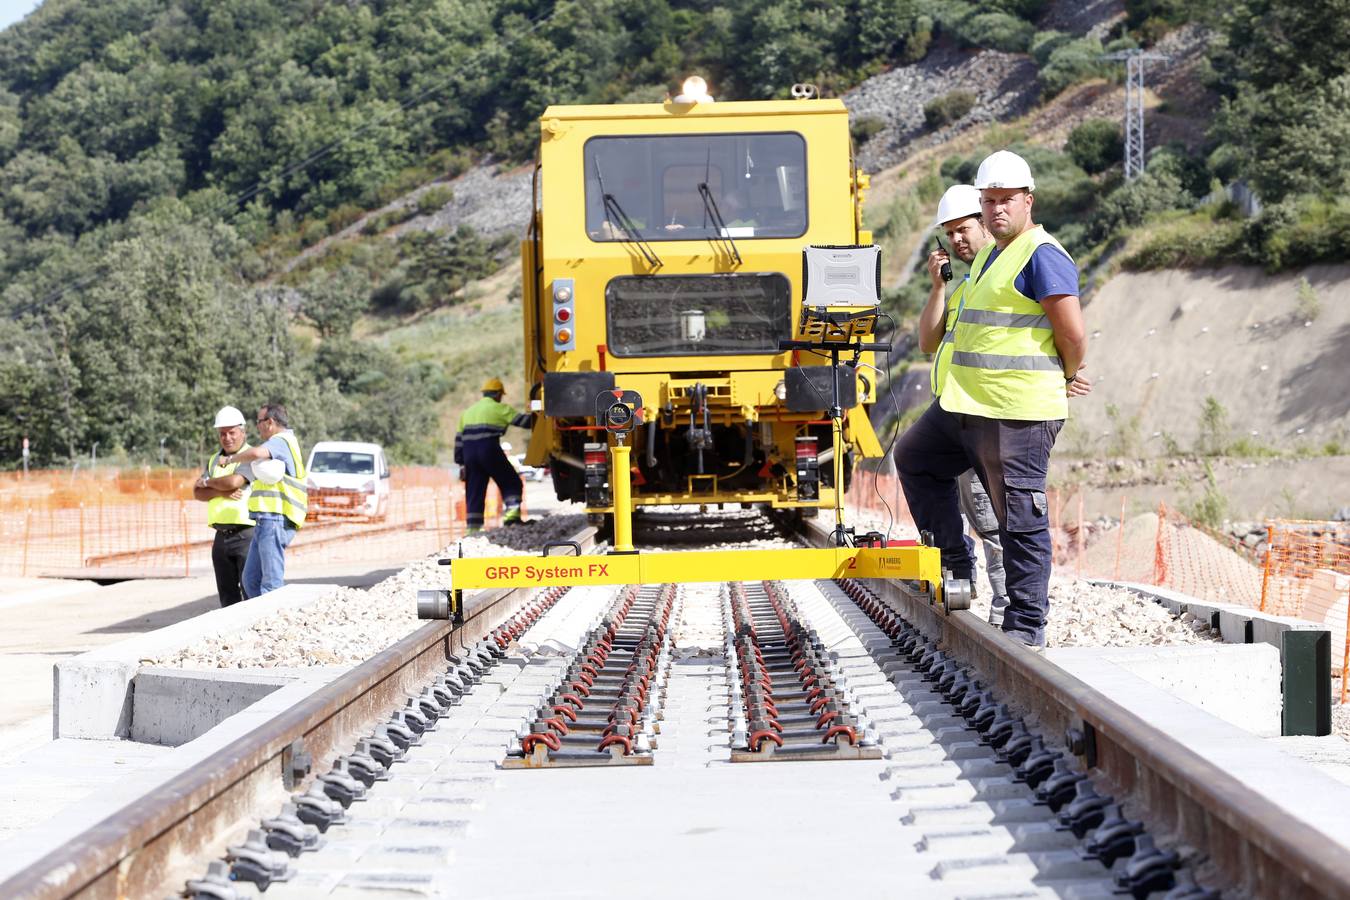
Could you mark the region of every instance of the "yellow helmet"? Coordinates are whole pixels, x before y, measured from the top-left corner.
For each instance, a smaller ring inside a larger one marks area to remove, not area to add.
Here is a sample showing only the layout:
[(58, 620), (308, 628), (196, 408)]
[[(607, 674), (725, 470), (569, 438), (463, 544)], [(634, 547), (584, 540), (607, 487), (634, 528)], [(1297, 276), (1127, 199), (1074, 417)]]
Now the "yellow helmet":
[(504, 392), (504, 385), (500, 378), (496, 377), (492, 377), (484, 382), (481, 390), (484, 392)]

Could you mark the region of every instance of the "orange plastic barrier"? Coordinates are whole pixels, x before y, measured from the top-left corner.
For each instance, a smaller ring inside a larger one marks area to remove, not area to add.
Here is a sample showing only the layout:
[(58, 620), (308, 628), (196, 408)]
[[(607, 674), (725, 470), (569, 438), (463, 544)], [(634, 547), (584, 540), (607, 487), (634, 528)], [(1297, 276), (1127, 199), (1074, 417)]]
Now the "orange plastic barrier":
[(1341, 662), (1341, 703), (1346, 702), (1350, 689), (1350, 619), (1350, 523), (1300, 520), (1272, 520), (1267, 523), (1267, 546), (1262, 573), (1261, 610), (1279, 615), (1294, 616), (1327, 625), (1333, 636), (1333, 663)]
[[(25, 576), (134, 577), (179, 576), (209, 572), (213, 532), (205, 523), (205, 504), (192, 500), (191, 485), (198, 473), (197, 469), (123, 470), (106, 469), (89, 472), (49, 471), (0, 474), (0, 574)], [(309, 520), (291, 545), (290, 553), (306, 559), (357, 561), (402, 554), (408, 557), (438, 552), (463, 533), (463, 518), (455, 516), (456, 498), (462, 496), (462, 488), (445, 470), (432, 467), (404, 467), (391, 470), (391, 493), (386, 515), (376, 522), (326, 511)]]

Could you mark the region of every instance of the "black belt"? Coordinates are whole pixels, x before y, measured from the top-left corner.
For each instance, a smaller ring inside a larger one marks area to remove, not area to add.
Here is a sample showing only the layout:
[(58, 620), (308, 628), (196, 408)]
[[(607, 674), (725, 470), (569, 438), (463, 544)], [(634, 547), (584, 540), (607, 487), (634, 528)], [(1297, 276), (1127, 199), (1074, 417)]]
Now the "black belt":
[(239, 525), (217, 524), (212, 526), (216, 530), (221, 534), (230, 535), (234, 535), (246, 530), (251, 529), (254, 525)]

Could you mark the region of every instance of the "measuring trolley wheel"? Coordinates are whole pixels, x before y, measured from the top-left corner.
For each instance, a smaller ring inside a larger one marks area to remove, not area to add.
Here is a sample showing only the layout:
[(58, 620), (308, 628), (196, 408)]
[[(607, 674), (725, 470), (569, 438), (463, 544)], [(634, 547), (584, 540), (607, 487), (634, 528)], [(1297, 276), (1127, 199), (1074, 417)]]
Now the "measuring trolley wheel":
[(948, 614), (956, 611), (969, 610), (971, 606), (972, 594), (971, 584), (969, 580), (954, 577), (949, 570), (944, 569), (942, 573), (942, 598), (943, 606)]

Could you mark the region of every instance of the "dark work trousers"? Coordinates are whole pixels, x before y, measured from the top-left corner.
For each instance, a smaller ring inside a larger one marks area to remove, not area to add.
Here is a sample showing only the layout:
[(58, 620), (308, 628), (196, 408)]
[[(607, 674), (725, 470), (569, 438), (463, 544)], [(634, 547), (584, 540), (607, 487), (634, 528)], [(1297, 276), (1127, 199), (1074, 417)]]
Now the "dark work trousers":
[(219, 526), (216, 531), (212, 547), (212, 559), (219, 597), (222, 607), (237, 603), (246, 598), (241, 586), (243, 572), (252, 538), (253, 526)]
[(463, 446), (466, 474), (466, 526), (473, 528), (483, 528), (486, 492), (490, 479), (496, 482), (505, 507), (520, 507), (523, 490), (522, 481), (496, 439), (486, 440), (466, 441)]
[(1012, 636), (1032, 646), (1044, 645), (1052, 555), (1046, 489), (1049, 455), (1064, 420), (1038, 421), (1002, 420), (947, 412), (935, 401), (899, 440), (895, 451), (898, 471), (907, 502), (920, 530), (931, 532), (942, 553), (943, 565), (959, 577), (968, 577), (974, 566), (971, 543), (963, 531), (956, 480), (967, 468), (973, 468), (987, 491), (997, 518), (1004, 556), (1008, 602), (1001, 628)]

